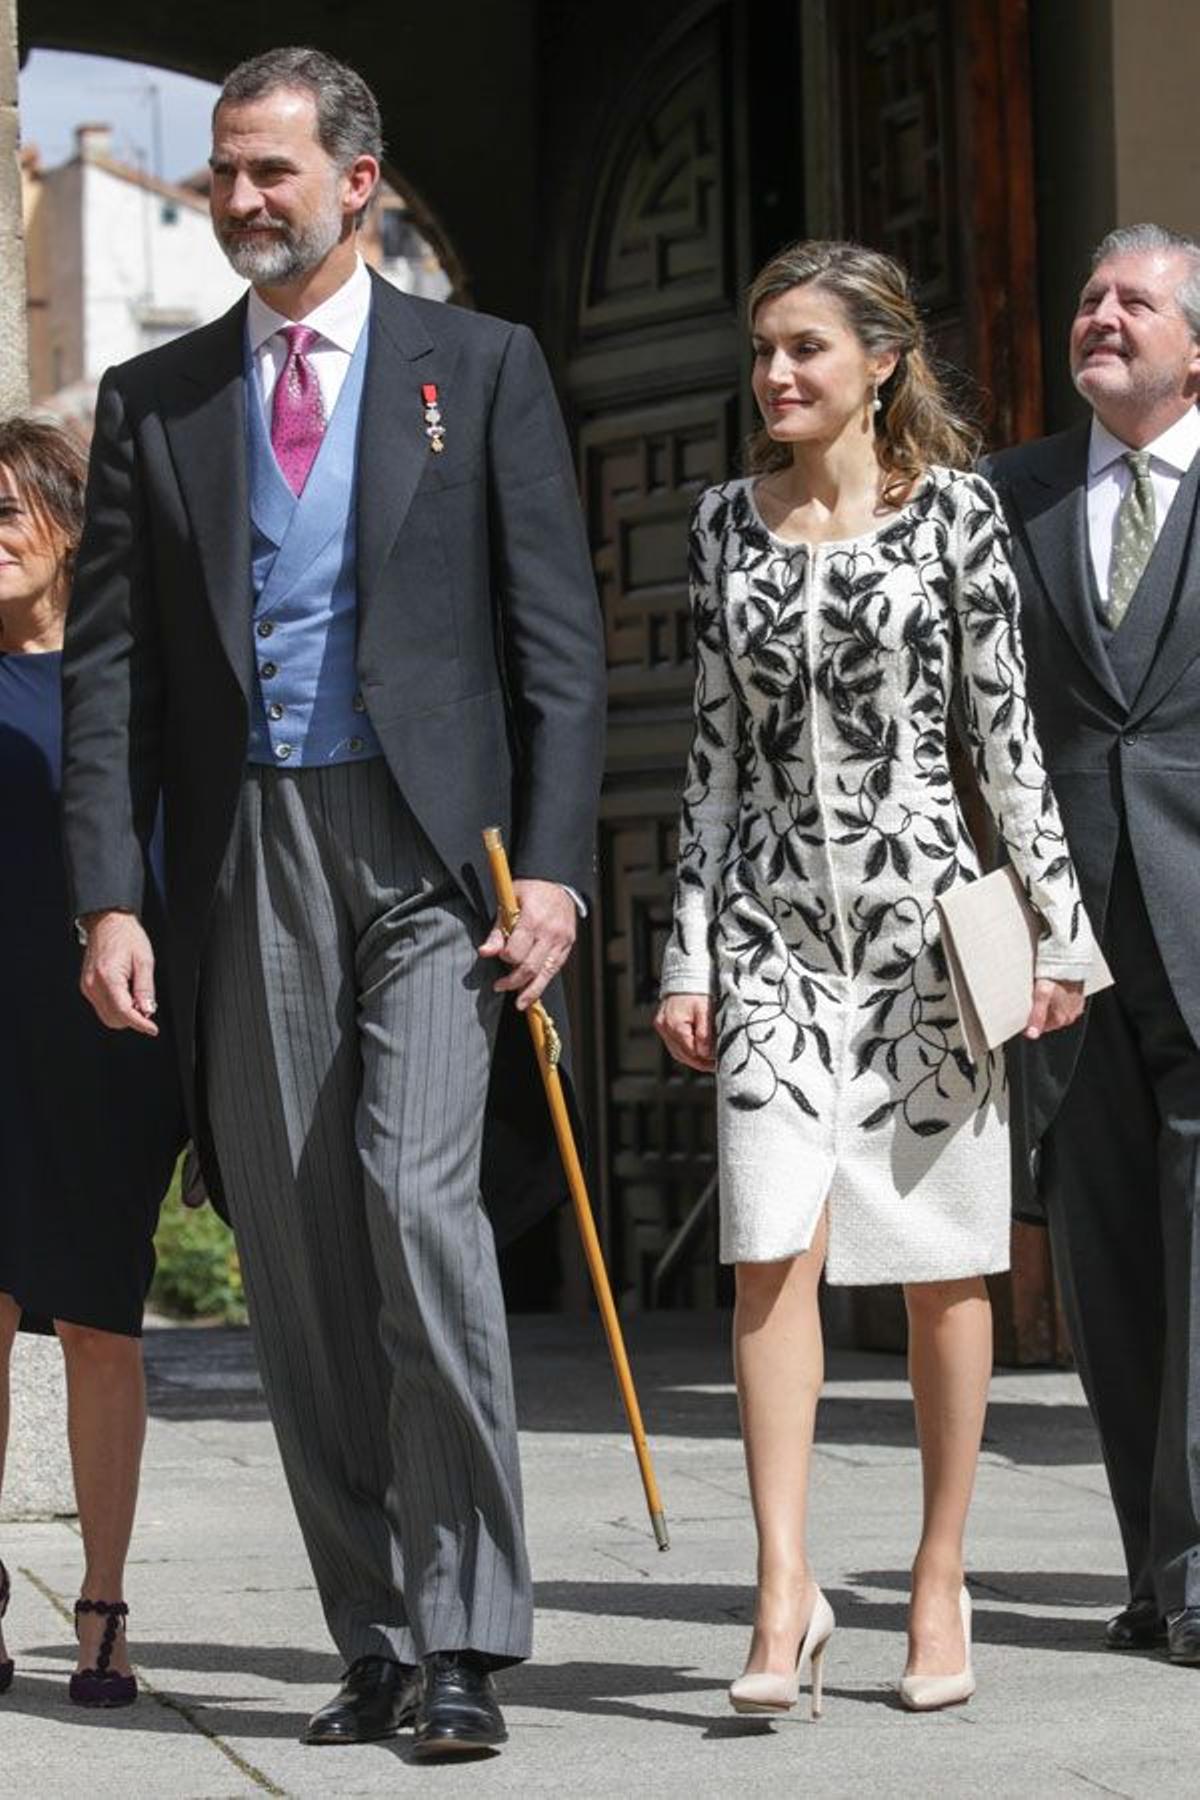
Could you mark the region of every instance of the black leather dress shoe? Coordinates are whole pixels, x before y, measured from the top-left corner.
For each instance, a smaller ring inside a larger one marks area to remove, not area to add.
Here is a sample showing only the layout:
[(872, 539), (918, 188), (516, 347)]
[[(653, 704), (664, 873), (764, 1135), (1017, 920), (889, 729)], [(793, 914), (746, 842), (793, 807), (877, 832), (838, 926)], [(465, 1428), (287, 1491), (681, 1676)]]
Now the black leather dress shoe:
[(391, 1737), (415, 1722), (421, 1691), (421, 1678), (419, 1669), (382, 1656), (368, 1656), (356, 1660), (346, 1672), (337, 1695), (311, 1716), (300, 1741), (312, 1745), (368, 1743)]
[(1167, 1651), (1170, 1662), (1182, 1665), (1200, 1666), (1200, 1607), (1187, 1607), (1170, 1618), (1167, 1628)]
[(422, 1760), (455, 1757), (494, 1749), (507, 1740), (507, 1733), (486, 1659), (472, 1652), (436, 1652), (423, 1660), (424, 1688), (414, 1738), (414, 1755)]
[(1139, 1599), (1133, 1601), (1106, 1624), (1105, 1638), (1108, 1648), (1123, 1651), (1152, 1649), (1163, 1646), (1167, 1641), (1167, 1625), (1154, 1600)]

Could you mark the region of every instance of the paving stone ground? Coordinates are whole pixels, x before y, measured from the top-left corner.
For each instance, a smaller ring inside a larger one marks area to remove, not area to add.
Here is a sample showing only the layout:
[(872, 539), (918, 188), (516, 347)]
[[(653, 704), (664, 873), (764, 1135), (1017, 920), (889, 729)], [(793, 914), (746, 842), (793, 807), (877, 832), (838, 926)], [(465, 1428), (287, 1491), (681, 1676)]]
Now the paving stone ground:
[(19, 1674), (0, 1706), (0, 1793), (40, 1800), (112, 1796), (191, 1800), (270, 1795), (338, 1797), (402, 1792), (478, 1796), (984, 1796), (1189, 1795), (1200, 1792), (1200, 1676), (1152, 1656), (1118, 1657), (1100, 1647), (1103, 1619), (1124, 1600), (1120, 1557), (1093, 1434), (1075, 1377), (1058, 1372), (1001, 1373), (995, 1383), (970, 1545), (980, 1691), (968, 1707), (925, 1719), (902, 1713), (889, 1689), (901, 1666), (908, 1566), (918, 1512), (919, 1478), (904, 1370), (894, 1357), (835, 1354), (820, 1417), (813, 1511), (813, 1555), (840, 1622), (828, 1658), (825, 1718), (759, 1722), (730, 1714), (722, 1690), (741, 1665), (749, 1618), (753, 1544), (722, 1317), (662, 1314), (630, 1322), (630, 1343), (673, 1536), (669, 1554), (655, 1552), (598, 1325), (586, 1320), (519, 1318), (513, 1324), (531, 1546), (540, 1608), (535, 1661), (501, 1678), (512, 1741), (501, 1756), (467, 1766), (413, 1765), (406, 1738), (359, 1749), (305, 1749), (295, 1740), (305, 1716), (335, 1687), (341, 1666), (327, 1639), (286, 1493), (245, 1332), (168, 1328), (147, 1334), (153, 1413), (130, 1584), (132, 1633), (145, 1696), (132, 1711), (103, 1720), (68, 1706), (69, 1614), (81, 1564), (77, 1528), (65, 1521), (0, 1527), (0, 1551), (15, 1576), (8, 1636)]

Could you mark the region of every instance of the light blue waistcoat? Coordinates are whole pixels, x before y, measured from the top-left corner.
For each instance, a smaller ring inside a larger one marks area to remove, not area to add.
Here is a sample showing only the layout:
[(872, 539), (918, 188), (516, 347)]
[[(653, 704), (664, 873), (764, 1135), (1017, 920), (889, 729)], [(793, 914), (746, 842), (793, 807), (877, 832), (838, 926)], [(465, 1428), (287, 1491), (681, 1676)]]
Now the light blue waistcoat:
[(301, 496), (294, 495), (281, 473), (272, 448), (259, 379), (247, 339), (245, 376), (256, 684), (250, 719), (249, 761), (282, 767), (323, 766), (382, 754), (359, 693), (356, 666), (357, 607), (356, 551), (357, 441), (370, 324), (362, 332)]

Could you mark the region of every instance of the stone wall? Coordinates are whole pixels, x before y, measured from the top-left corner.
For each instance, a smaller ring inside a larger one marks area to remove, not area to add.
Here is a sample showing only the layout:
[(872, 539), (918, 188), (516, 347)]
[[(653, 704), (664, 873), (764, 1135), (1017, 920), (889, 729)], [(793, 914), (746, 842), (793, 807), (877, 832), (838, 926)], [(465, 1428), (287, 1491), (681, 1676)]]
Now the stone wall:
[(17, 100), (16, 0), (0, 0), (0, 409), (11, 410), (24, 404), (27, 392), (26, 317), (21, 191), (18, 158), (19, 130)]

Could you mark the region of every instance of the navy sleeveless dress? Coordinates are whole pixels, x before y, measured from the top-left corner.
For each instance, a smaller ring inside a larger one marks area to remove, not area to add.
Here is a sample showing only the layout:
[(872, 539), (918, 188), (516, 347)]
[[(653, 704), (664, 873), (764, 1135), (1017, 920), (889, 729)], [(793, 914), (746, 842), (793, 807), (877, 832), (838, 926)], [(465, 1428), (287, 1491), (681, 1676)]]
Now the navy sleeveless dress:
[(140, 1335), (144, 1299), (154, 1270), (153, 1238), (159, 1207), (185, 1134), (174, 1059), (161, 994), (158, 1039), (105, 1029), (78, 990), (80, 953), (71, 924), (60, 827), (61, 655), (50, 653), (0, 654), (0, 1259), (0, 1289), (21, 1303), (26, 1328), (46, 1329), (53, 1318), (128, 1335)]

